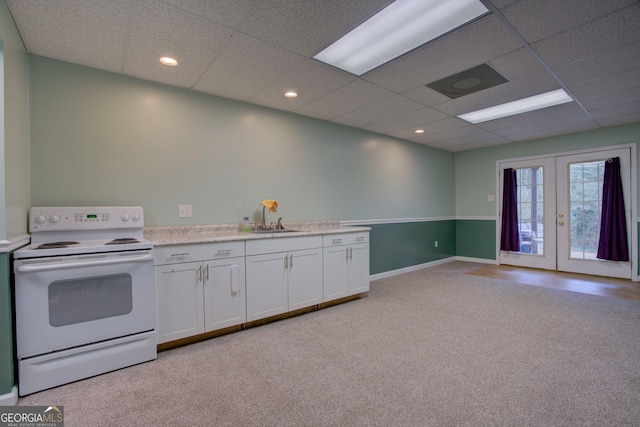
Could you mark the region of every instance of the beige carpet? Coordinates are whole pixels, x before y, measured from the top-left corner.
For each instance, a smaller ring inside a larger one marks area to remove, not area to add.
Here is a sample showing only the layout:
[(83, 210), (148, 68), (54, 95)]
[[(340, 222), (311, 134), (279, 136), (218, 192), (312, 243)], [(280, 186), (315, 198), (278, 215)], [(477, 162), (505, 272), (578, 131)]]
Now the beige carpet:
[(594, 296), (469, 275), (479, 264), (456, 262), (373, 282), (367, 298), (161, 353), (158, 360), (20, 398), (20, 405), (64, 405), (66, 426), (400, 426), (637, 426), (640, 422), (640, 302)]

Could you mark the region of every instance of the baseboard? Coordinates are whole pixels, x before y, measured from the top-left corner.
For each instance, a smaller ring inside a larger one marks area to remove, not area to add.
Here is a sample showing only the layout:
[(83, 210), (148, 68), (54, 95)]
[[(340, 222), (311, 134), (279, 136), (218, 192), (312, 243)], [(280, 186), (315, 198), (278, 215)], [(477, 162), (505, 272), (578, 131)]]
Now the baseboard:
[(370, 281), (391, 277), (402, 274), (423, 269), (450, 262), (455, 261), (457, 257), (450, 257), (430, 262), (416, 265), (399, 269), (393, 270), (372, 275), (370, 275)]
[(0, 406), (14, 406), (17, 404), (18, 396), (18, 390), (16, 386), (13, 386), (11, 392), (6, 394), (0, 395)]
[(490, 264), (497, 264), (496, 260), (477, 258), (456, 256), (416, 265), (399, 269), (376, 274), (370, 276), (371, 281), (387, 278), (402, 274), (427, 268), (455, 261), (462, 261), (479, 263)]
[(476, 263), (493, 264), (497, 265), (498, 264), (497, 260), (489, 259), (478, 258), (466, 257), (458, 256), (454, 258), (459, 261), (473, 262)]

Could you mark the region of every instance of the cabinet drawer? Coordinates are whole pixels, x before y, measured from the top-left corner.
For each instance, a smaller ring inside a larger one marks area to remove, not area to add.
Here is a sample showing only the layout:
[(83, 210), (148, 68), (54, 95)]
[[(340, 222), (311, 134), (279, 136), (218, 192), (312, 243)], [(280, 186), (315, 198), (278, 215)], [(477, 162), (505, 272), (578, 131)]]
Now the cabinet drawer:
[(210, 243), (164, 246), (154, 248), (154, 265), (159, 265), (218, 259), (244, 256), (244, 241), (230, 241), (228, 242)]
[(356, 233), (345, 233), (325, 235), (323, 237), (323, 247), (327, 247), (345, 245), (350, 245), (358, 243), (365, 243), (369, 242), (369, 232), (358, 232)]
[(273, 253), (316, 248), (322, 247), (322, 236), (316, 236), (291, 237), (285, 238), (271, 238), (252, 240), (248, 240), (246, 243), (246, 255), (252, 255)]

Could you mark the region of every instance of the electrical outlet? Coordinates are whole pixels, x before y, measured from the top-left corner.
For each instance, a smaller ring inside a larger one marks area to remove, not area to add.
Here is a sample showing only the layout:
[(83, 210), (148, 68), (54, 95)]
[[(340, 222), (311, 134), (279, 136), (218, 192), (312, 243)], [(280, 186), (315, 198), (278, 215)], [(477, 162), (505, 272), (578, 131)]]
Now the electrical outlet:
[(435, 244), (436, 249), (438, 246), (438, 242), (436, 239)]
[(192, 216), (192, 205), (179, 205), (179, 217), (182, 218), (191, 218)]

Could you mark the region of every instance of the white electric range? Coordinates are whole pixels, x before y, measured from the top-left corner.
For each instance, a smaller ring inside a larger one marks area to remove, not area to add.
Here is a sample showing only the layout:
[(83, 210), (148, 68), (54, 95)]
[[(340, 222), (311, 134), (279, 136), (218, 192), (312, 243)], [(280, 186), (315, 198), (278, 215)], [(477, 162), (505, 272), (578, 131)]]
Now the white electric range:
[(21, 396), (52, 387), (157, 358), (155, 331), (155, 292), (153, 272), (153, 244), (143, 238), (144, 218), (142, 207), (35, 207), (30, 210), (29, 225), (31, 244), (13, 253), (15, 281), (16, 334), (19, 392)]

